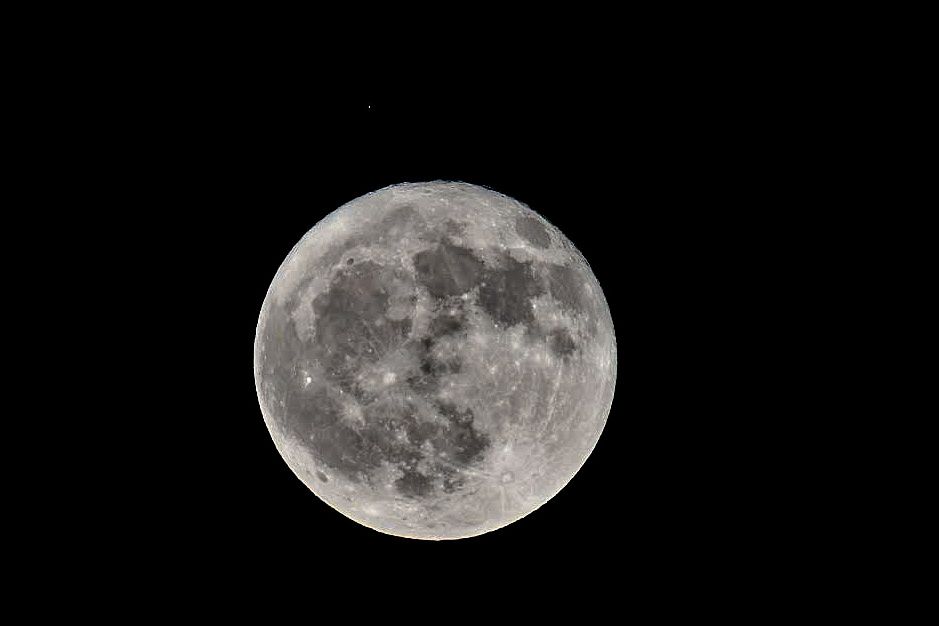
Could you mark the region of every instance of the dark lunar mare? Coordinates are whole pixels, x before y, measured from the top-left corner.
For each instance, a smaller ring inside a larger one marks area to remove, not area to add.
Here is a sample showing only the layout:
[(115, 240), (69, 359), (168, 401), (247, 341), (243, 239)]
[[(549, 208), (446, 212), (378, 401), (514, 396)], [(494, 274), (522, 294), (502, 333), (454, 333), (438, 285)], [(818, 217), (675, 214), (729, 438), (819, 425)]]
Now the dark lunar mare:
[(583, 279), (575, 269), (566, 265), (550, 264), (548, 268), (548, 286), (550, 294), (564, 307), (574, 313), (581, 313), (585, 311), (586, 298), (582, 283)]
[(391, 348), (403, 342), (411, 330), (411, 319), (391, 320), (386, 318), (390, 296), (385, 286), (393, 279), (405, 280), (400, 272), (367, 261), (349, 266), (340, 271), (327, 290), (316, 297), (313, 302), (316, 324), (316, 338), (311, 348), (314, 358), (325, 365), (327, 373), (335, 382), (346, 379), (358, 371), (362, 363), (374, 363)]
[(507, 253), (502, 253), (499, 259), (500, 267), (489, 268), (469, 249), (444, 241), (431, 249), (419, 252), (413, 259), (418, 282), (437, 298), (462, 295), (478, 287), (478, 303), (492, 318), (497, 325), (507, 327), (521, 323), (530, 324), (534, 319), (531, 298), (545, 292), (535, 277), (530, 262), (519, 262)]
[(483, 263), (468, 249), (444, 242), (431, 249), (422, 251), (415, 255), (413, 261), (418, 281), (435, 297), (442, 297), (460, 295), (469, 291), (478, 283), (478, 279), (483, 270)]
[(555, 356), (562, 358), (568, 357), (575, 352), (576, 345), (568, 330), (564, 328), (556, 328), (548, 333), (548, 344), (550, 349)]
[[(491, 442), (473, 427), (473, 413), (439, 402), (435, 397), (442, 376), (460, 371), (462, 361), (455, 356), (442, 361), (433, 355), (433, 347), (439, 338), (465, 332), (466, 320), (461, 299), (441, 297), (425, 336), (411, 337), (412, 319), (394, 320), (387, 319), (390, 296), (386, 285), (403, 277), (398, 270), (369, 261), (355, 262), (342, 265), (328, 287), (313, 300), (315, 333), (313, 341), (301, 342), (288, 312), (297, 308), (296, 296), (283, 309), (270, 312), (265, 330), (265, 378), (275, 384), (274, 396), (286, 402), (277, 422), (291, 435), (303, 441), (318, 461), (352, 482), (373, 482), (373, 472), (386, 462), (398, 466), (403, 474), (394, 483), (400, 495), (407, 497), (424, 497), (440, 489), (450, 493), (463, 485), (459, 469), (480, 460)], [(362, 391), (353, 381), (362, 367), (376, 362), (387, 352), (402, 346), (417, 353), (419, 368), (407, 379), (412, 388), (436, 408), (441, 419), (436, 422), (421, 421), (415, 406), (399, 396), (377, 398)], [(482, 264), (458, 251), (437, 249), (429, 258), (421, 277), (438, 288), (437, 293), (454, 295), (480, 275)], [(344, 419), (340, 391), (353, 394), (365, 414), (362, 424)], [(307, 360), (320, 364), (327, 378), (306, 383), (300, 368)], [(325, 483), (329, 477), (318, 471), (318, 478)]]
[[(446, 241), (440, 241), (434, 249), (418, 253), (414, 259), (418, 282), (435, 296), (442, 310), (449, 311), (448, 302), (460, 307), (460, 300), (452, 298), (478, 287), (477, 302), (481, 309), (488, 313), (497, 327), (508, 328), (521, 323), (536, 340), (545, 341), (555, 357), (568, 358), (578, 348), (569, 331), (563, 328), (541, 329), (536, 322), (532, 299), (548, 292), (569, 312), (576, 315), (587, 312), (587, 299), (579, 272), (568, 265), (548, 264), (537, 275), (531, 262), (518, 261), (506, 252), (497, 255), (499, 266), (487, 268), (473, 251)], [(421, 356), (421, 373), (409, 380), (416, 391), (423, 393), (434, 392), (439, 376), (454, 370), (430, 357), (428, 348)], [(445, 312), (436, 316), (431, 323), (430, 338), (459, 330), (461, 316)], [(547, 233), (535, 218), (523, 216), (515, 222), (519, 233), (537, 239), (540, 232), (549, 241)], [(590, 320), (590, 332), (595, 328), (595, 321)]]
[(507, 254), (502, 254), (503, 268), (491, 269), (486, 272), (480, 285), (478, 302), (481, 308), (490, 314), (497, 326), (509, 327), (519, 324), (531, 325), (534, 319), (532, 304), (532, 298), (543, 293), (543, 289), (534, 276), (530, 262), (519, 262)]
[(516, 217), (515, 224), (515, 230), (521, 237), (536, 247), (544, 249), (548, 248), (550, 244), (550, 237), (547, 232), (538, 219), (529, 215), (525, 215)]

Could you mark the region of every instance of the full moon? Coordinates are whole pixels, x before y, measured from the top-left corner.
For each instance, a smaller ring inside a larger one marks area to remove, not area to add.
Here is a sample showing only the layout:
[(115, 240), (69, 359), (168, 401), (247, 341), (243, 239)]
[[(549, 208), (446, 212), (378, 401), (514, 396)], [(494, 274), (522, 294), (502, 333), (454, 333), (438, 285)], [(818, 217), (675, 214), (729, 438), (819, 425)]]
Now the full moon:
[(299, 479), (332, 508), (366, 527), (397, 536), (430, 540), (466, 538), (498, 529), (522, 518), (548, 501), (570, 481), (592, 451), (609, 416), (616, 378), (616, 345), (612, 319), (603, 292), (585, 259), (559, 230), (519, 201), (485, 188), (464, 183), (433, 182), (395, 185), (355, 199), (323, 218), (292, 248), (273, 279), (261, 309), (254, 347), (254, 374), (262, 414), (277, 450)]

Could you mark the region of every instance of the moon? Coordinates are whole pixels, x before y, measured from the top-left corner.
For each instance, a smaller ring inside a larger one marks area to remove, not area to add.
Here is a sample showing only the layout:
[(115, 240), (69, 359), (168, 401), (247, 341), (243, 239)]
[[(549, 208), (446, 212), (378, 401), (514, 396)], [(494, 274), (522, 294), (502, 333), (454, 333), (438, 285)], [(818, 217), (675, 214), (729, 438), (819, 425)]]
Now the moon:
[(585, 259), (560, 231), (522, 203), (494, 191), (464, 182), (436, 182), (393, 185), (353, 200), (322, 219), (292, 249), (276, 273), (261, 308), (254, 348), (254, 373), (261, 412), (277, 450), (297, 477), (327, 504), (355, 522), (390, 535), (431, 540), (467, 538), (504, 527), (537, 509), (561, 490), (588, 459), (608, 419), (615, 387), (617, 356), (612, 318), (602, 290)]

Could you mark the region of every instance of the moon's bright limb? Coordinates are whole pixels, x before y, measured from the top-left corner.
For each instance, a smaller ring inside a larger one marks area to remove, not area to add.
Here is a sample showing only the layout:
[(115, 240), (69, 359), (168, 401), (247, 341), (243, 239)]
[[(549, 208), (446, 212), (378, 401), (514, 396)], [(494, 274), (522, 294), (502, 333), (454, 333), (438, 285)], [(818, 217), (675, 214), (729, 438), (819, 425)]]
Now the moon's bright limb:
[(611, 315), (599, 285), (583, 257), (562, 233), (524, 205), (491, 190), (463, 183), (435, 182), (392, 186), (354, 200), (322, 219), (291, 251), (274, 278), (261, 310), (255, 344), (255, 377), (261, 409), (275, 445), (291, 469), (317, 496), (351, 519), (383, 533), (422, 539), (452, 539), (478, 535), (514, 522), (544, 504), (572, 478), (595, 446), (610, 411), (616, 376), (616, 349)]

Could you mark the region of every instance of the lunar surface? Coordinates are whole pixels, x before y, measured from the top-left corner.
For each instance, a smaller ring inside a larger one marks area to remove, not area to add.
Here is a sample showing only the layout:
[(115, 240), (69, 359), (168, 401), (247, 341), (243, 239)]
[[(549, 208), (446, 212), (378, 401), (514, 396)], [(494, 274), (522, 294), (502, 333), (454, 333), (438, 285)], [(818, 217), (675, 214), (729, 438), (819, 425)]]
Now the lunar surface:
[(582, 466), (598, 440), (610, 411), (616, 376), (616, 347), (611, 315), (600, 287), (584, 258), (561, 232), (521, 203), (493, 191), (464, 183), (435, 182), (392, 186), (353, 200), (321, 220), (291, 251), (276, 274), (262, 307), (255, 342), (255, 380), (263, 416), (277, 449), (294, 473), (320, 498), (350, 519), (387, 534), (420, 539), (456, 539), (482, 534), (521, 519), (553, 497)]

